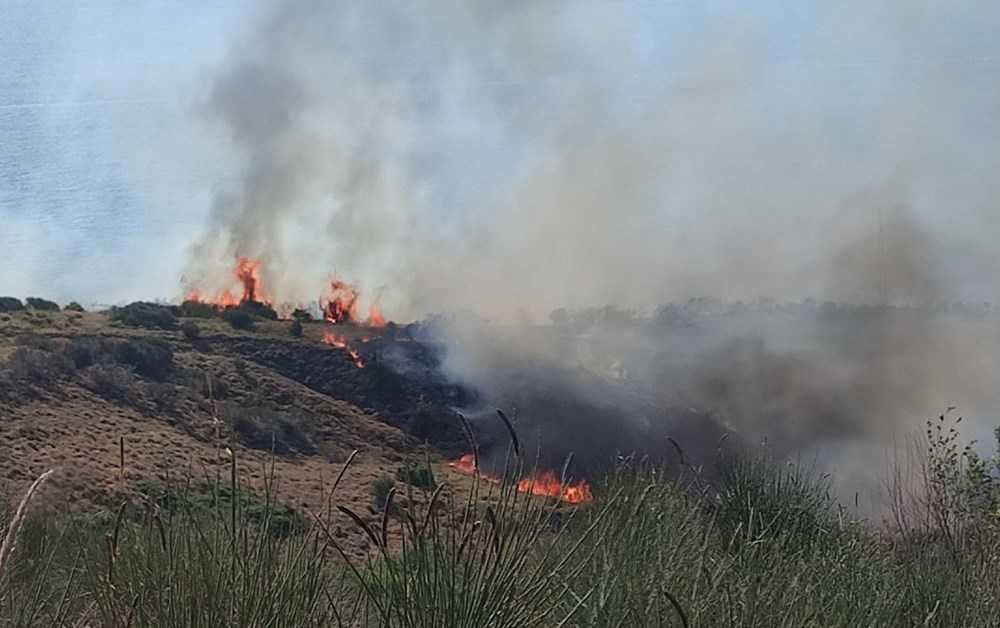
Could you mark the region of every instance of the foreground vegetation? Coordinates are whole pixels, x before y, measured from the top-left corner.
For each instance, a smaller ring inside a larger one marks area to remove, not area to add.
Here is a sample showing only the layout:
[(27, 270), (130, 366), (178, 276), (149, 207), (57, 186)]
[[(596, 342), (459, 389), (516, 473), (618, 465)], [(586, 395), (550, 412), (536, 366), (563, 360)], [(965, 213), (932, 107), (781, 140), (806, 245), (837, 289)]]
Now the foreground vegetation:
[[(709, 484), (696, 473), (679, 476), (642, 461), (623, 459), (596, 492), (595, 501), (578, 509), (518, 493), (512, 483), (482, 483), (466, 496), (446, 484), (423, 478), (388, 487), (376, 518), (338, 505), (332, 492), (328, 518), (295, 511), (266, 495), (251, 495), (238, 484), (235, 462), (229, 478), (142, 488), (141, 498), (124, 503), (117, 511), (85, 517), (60, 517), (41, 507), (22, 520), (27, 501), (10, 500), (4, 514), (9, 534), (0, 558), (0, 623), (19, 626), (495, 626), (984, 626), (997, 625), (1000, 582), (995, 576), (1000, 552), (997, 463), (959, 445), (957, 432), (942, 419), (931, 424), (916, 474), (897, 477), (891, 530), (880, 532), (870, 523), (853, 521), (831, 499), (826, 481), (801, 466), (782, 464), (763, 455), (734, 456), (725, 461)], [(371, 547), (364, 561), (341, 550), (344, 534), (364, 534)], [(906, 477), (920, 477), (919, 498), (903, 489)], [(514, 454), (505, 475), (515, 478), (521, 465)]]

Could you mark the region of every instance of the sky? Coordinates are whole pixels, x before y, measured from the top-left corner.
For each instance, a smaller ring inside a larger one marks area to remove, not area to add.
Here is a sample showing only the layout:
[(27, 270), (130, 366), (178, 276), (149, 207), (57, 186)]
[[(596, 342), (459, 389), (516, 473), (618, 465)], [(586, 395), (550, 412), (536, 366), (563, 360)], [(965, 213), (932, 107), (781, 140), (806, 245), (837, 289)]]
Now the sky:
[[(410, 115), (399, 144), (408, 174), (420, 189), (422, 221), (458, 230), (470, 211), (495, 197), (515, 196), (510, 187), (540, 160), (559, 156), (557, 129), (578, 118), (607, 136), (669, 108), (669, 125), (704, 134), (706, 147), (692, 139), (692, 160), (730, 161), (709, 125), (697, 118), (698, 92), (716, 72), (726, 83), (724, 98), (739, 109), (740, 137), (780, 163), (783, 178), (807, 180), (824, 168), (811, 161), (816, 154), (837, 156), (831, 177), (889, 147), (895, 167), (911, 156), (916, 177), (932, 171), (932, 184), (907, 188), (921, 226), (941, 236), (943, 253), (934, 260), (946, 275), (975, 278), (949, 298), (1000, 300), (988, 235), (1000, 229), (994, 183), (1000, 143), (1000, 7), (988, 1), (787, 2), (596, 0), (572, 3), (538, 0), (538, 7), (572, 7), (557, 13), (559, 37), (575, 42), (515, 66), (508, 50), (486, 51), (443, 31), (440, 46), (433, 40), (437, 24), (408, 27), (423, 17), (366, 8), (353, 34), (331, 37), (330, 48), (361, 64), (368, 80), (383, 79), (401, 94)], [(257, 32), (262, 11), (289, 2), (258, 0), (0, 0), (0, 283), (0, 293), (107, 304), (143, 299), (176, 299), (192, 266), (192, 247), (206, 236), (219, 195), (239, 184), (247, 147), (234, 140), (208, 107), (218, 78)], [(676, 246), (732, 228), (756, 239), (808, 231), (813, 239), (824, 237), (825, 224), (803, 207), (798, 218), (747, 223), (709, 205), (733, 202), (691, 187), (677, 192), (701, 202), (673, 202), (669, 211), (634, 213), (635, 230), (669, 233), (664, 245)], [(395, 39), (413, 47), (384, 52), (376, 47)], [(358, 123), (382, 125), (395, 119), (388, 117)], [(469, 63), (451, 55), (468, 51)], [(835, 195), (852, 186), (830, 186)], [(780, 179), (761, 176), (762, 186)], [(728, 175), (718, 185), (735, 185)]]

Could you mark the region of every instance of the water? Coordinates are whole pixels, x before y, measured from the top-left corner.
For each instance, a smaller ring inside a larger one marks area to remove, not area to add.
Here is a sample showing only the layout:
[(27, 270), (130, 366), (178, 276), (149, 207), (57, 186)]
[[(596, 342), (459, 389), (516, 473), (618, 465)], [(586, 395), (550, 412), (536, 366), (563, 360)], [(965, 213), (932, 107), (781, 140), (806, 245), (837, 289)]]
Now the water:
[[(34, 293), (63, 300), (114, 301), (122, 298), (163, 296), (175, 287), (182, 250), (207, 206), (205, 196), (221, 169), (211, 167), (211, 151), (198, 147), (199, 101), (211, 68), (222, 60), (228, 39), (252, 2), (88, 0), (1, 0), (0, 5), (0, 181), (0, 293), (24, 297)], [(121, 273), (124, 266), (141, 272)]]

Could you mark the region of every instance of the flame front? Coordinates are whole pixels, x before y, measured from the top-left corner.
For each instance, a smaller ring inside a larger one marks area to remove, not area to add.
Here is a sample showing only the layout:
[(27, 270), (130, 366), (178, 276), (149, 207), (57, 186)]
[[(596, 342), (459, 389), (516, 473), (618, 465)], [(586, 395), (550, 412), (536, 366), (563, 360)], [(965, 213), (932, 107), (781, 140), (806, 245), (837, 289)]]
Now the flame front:
[[(540, 496), (551, 497), (572, 504), (582, 504), (593, 500), (590, 484), (584, 479), (574, 484), (570, 483), (564, 485), (552, 471), (546, 471), (534, 476), (521, 479), (517, 486), (518, 491)], [(477, 475), (485, 480), (497, 484), (501, 482), (500, 478), (482, 473), (476, 469), (474, 455), (466, 454), (460, 458), (448, 463), (449, 467), (470, 475)]]

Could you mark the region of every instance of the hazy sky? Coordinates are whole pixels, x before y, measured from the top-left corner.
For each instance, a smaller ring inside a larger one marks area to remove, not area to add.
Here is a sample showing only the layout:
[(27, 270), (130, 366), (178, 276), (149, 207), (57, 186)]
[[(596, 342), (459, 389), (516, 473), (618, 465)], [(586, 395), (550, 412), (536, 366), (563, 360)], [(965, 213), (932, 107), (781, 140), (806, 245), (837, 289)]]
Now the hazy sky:
[[(619, 40), (628, 42), (628, 63), (613, 53), (585, 58), (555, 57), (558, 62), (526, 73), (491, 72), (489, 63), (478, 77), (448, 78), (455, 61), (420, 40), (419, 65), (386, 70), (390, 80), (403, 83), (419, 123), (407, 143), (409, 166), (430, 199), (428, 220), (443, 223), (499, 192), (535, 158), (537, 137), (589, 105), (560, 98), (588, 82), (609, 102), (600, 121), (609, 128), (686, 98), (712, 60), (718, 39), (735, 42), (721, 61), (752, 135), (767, 138), (807, 126), (823, 128), (823, 138), (835, 137), (843, 161), (864, 160), (898, 116), (912, 116), (911, 129), (924, 123), (936, 155), (935, 182), (914, 202), (922, 223), (950, 244), (942, 264), (961, 275), (987, 241), (980, 236), (1000, 227), (1000, 211), (992, 195), (1000, 150), (1000, 6), (994, 2), (787, 2), (690, 1), (538, 0), (539, 5), (564, 5), (565, 33), (601, 28), (594, 18), (609, 10), (621, 12)], [(205, 103), (221, 64), (264, 0), (0, 0), (0, 209), (0, 293), (102, 303), (178, 296), (190, 245), (203, 234), (215, 195), (234, 180), (241, 154), (205, 114)], [(676, 241), (727, 227), (713, 214), (688, 209), (660, 214), (646, 227), (670, 231)], [(344, 48), (349, 58), (382, 59), (372, 52), (356, 53), (407, 22), (371, 11), (379, 20), (358, 23), (357, 36), (329, 43)], [(979, 278), (962, 297), (1000, 299), (1000, 284)], [(808, 147), (798, 144), (783, 166), (794, 180), (796, 163), (808, 167)], [(481, 110), (467, 108), (478, 88), (491, 91)], [(921, 136), (916, 132), (899, 150), (920, 152)], [(691, 158), (710, 159), (719, 146)]]

